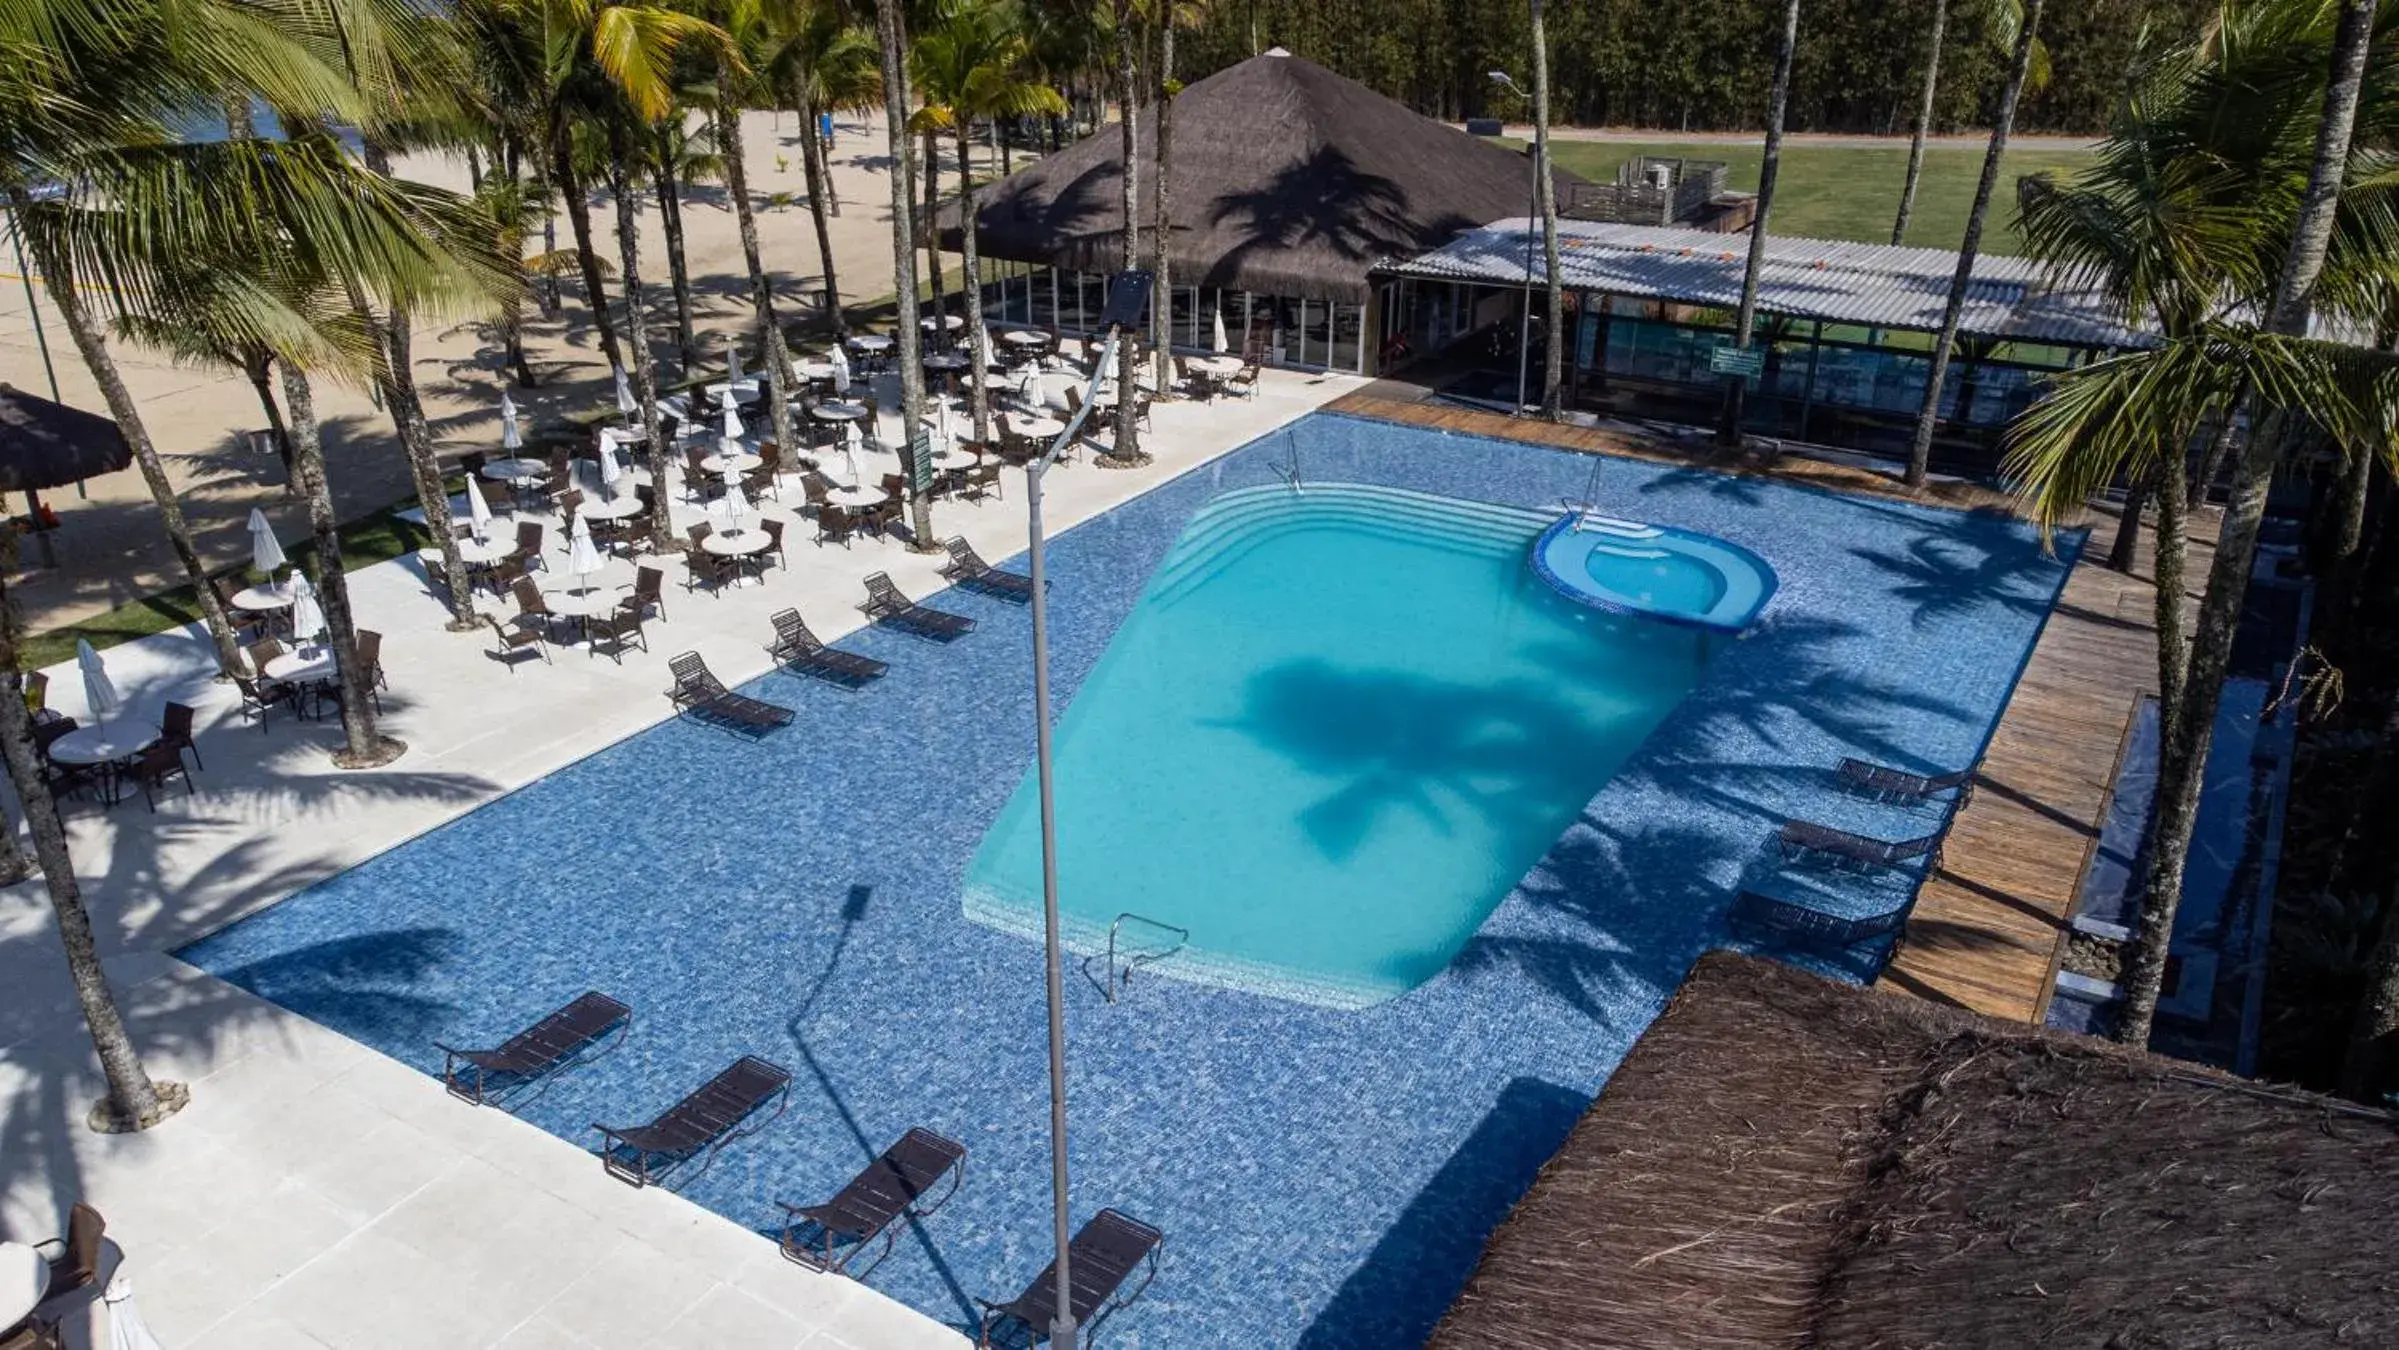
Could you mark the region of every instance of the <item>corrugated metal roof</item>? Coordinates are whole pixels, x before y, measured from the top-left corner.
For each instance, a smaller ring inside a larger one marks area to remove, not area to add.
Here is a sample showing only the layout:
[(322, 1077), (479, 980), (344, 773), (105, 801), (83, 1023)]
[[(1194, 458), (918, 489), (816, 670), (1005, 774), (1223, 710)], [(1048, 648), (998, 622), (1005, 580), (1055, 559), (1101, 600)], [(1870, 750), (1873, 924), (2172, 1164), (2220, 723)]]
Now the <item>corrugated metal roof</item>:
[[(1937, 331), (1958, 256), (1952, 251), (1769, 235), (1758, 306), (1769, 313), (1874, 327)], [(1600, 222), (1560, 221), (1561, 268), (1567, 287), (1731, 309), (1738, 304), (1748, 245), (1748, 235)], [(2150, 339), (2116, 321), (2104, 299), (2093, 293), (2055, 287), (2040, 264), (2020, 257), (1979, 256), (1961, 320), (1961, 331), (1979, 336), (2096, 347), (2147, 346)], [(1403, 276), (1517, 286), (1542, 268), (1539, 225), (1519, 217), (1470, 230), (1436, 251), (1381, 270)]]

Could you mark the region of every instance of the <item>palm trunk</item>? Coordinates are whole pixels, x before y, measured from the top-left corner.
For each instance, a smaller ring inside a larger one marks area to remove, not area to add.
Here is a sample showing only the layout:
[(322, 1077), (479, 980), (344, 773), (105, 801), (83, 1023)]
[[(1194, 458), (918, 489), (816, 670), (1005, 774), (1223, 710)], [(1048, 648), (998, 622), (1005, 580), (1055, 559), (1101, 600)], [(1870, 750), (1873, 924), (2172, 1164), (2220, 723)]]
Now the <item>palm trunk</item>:
[[(931, 466), (925, 451), (922, 423), (925, 403), (919, 311), (914, 275), (914, 224), (912, 218), (913, 157), (906, 125), (909, 97), (905, 56), (907, 45), (901, 0), (876, 0), (887, 136), (892, 162), (890, 185), (897, 328), (895, 342), (902, 396), (902, 453), (911, 488), (911, 549), (920, 552), (936, 551), (930, 502)], [(924, 166), (929, 177), (938, 175), (938, 160)]]
[(652, 528), (653, 545), (660, 554), (672, 553), (676, 546), (671, 523), (671, 497), (666, 481), (669, 461), (658, 408), (654, 359), (648, 342), (639, 268), (637, 200), (632, 191), (633, 173), (632, 154), (622, 119), (610, 118), (608, 130), (611, 154), (612, 190), (616, 200), (616, 223), (623, 291), (626, 301), (627, 344), (632, 357), (630, 374), (654, 468)]
[(2107, 567), (2122, 573), (2130, 574), (2134, 567), (2140, 523), (2148, 501), (2150, 480), (2145, 478), (2128, 484), (2117, 528), (2107, 558)]
[(1552, 421), (1562, 420), (1563, 362), (1567, 341), (1564, 325), (1563, 293), (1553, 169), (1550, 156), (1548, 59), (1542, 0), (1532, 0), (1530, 10), (1537, 202), (1543, 228), (1546, 286), (1546, 331), (1542, 415)]
[[(2359, 1002), (2344, 1059), (2341, 1082), (2342, 1092), (2357, 1100), (2380, 1105), (2383, 1085), (2388, 1079), (2393, 1045), (2399, 1045), (2399, 893), (2386, 900), (2378, 938), (2368, 963), (2367, 988)], [(2394, 734), (2393, 728), (2385, 726), (2386, 739)]]
[(2233, 437), (2236, 423), (2249, 401), (2249, 385), (2245, 376), (2233, 398), (2226, 406), (2222, 419), (2215, 428), (2208, 445), (2195, 464), (2185, 486), (2187, 506), (2194, 511), (2204, 505), (2210, 488), (2224, 473), (2234, 448)]
[[(771, 280), (763, 265), (755, 218), (747, 184), (740, 107), (720, 77), (716, 113), (716, 138), (725, 166), (726, 186), (734, 207), (740, 240), (750, 282), (754, 315), (761, 334), (764, 360), (767, 365), (771, 431), (776, 445), (785, 457), (796, 453), (789, 404), (790, 356), (775, 308)], [(814, 139), (813, 125), (803, 139)]]
[[(125, 440), (159, 510), (168, 539), (188, 579), (214, 645), (222, 673), (241, 669), (238, 648), (226, 615), (209, 582), (209, 574), (195, 546), (178, 497), (136, 404), (106, 346), (105, 338), (83, 306), (76, 281), (54, 238), (42, 229), (21, 229), (59, 314)], [(9, 206), (20, 223), (37, 220), (35, 205), (22, 187), (8, 188)]]
[(46, 782), (23, 695), (18, 624), (13, 600), (5, 592), (5, 576), (0, 574), (0, 750), (25, 815), (36, 861), (41, 869), (77, 997), (108, 1086), (108, 1097), (92, 1112), (93, 1127), (115, 1132), (150, 1128), (189, 1102), (189, 1091), (181, 1084), (153, 1082), (132, 1043), (98, 956), (94, 931), (73, 869), (64, 829)]
[(289, 429), (274, 391), (273, 359), (269, 354), (251, 353), (244, 359), (244, 371), (259, 400), (287, 476), (285, 488), (287, 496), (296, 495), (296, 480), (293, 474), (293, 452)]
[(975, 193), (970, 170), (970, 148), (966, 119), (961, 118), (957, 130), (958, 165), (961, 184), (962, 287), (967, 299), (968, 344), (972, 360), (968, 380), (973, 438), (979, 447), (991, 446), (989, 394), (982, 377), (990, 367), (991, 355), (984, 343), (984, 322), (979, 253), (975, 222)]
[(356, 627), (341, 559), (337, 521), (327, 479), (319, 424), (314, 411), (312, 390), (306, 374), (287, 362), (281, 364), (284, 397), (292, 419), (297, 468), (312, 527), (314, 552), (318, 565), (318, 590), (340, 691), (344, 746), (332, 756), (337, 768), (354, 769), (377, 767), (397, 759), (406, 750), (401, 741), (380, 735), (375, 712), (356, 654)]
[(2337, 488), (2334, 510), (2334, 522), (2329, 551), (2334, 565), (2345, 573), (2351, 568), (2362, 547), (2374, 456), (2363, 448), (2352, 451), (2344, 464)]
[[(2241, 455), (2194, 633), (2177, 731), (2160, 762), (2144, 908), (2126, 968), (2126, 999), (2115, 1037), (2128, 1045), (2147, 1046), (2161, 990), (2218, 706), (2284, 430), (2280, 413), (2269, 412)], [(2310, 178), (2276, 288), (2269, 327), (2283, 335), (2303, 335), (2333, 228), (2374, 24), (2375, 0), (2343, 0)]]
[[(1115, 0), (1114, 15), (1118, 38), (1118, 93), (1120, 101), (1121, 179), (1123, 228), (1122, 267), (1129, 271), (1140, 267), (1138, 123), (1138, 28), (1132, 0)], [(1135, 465), (1145, 462), (1138, 442), (1136, 344), (1125, 340), (1118, 349), (1118, 399), (1111, 447), (1106, 458), (1120, 465)]]
[(1156, 155), (1151, 242), (1151, 267), (1154, 278), (1152, 305), (1153, 379), (1161, 395), (1171, 390), (1172, 288), (1168, 251), (1171, 226), (1168, 171), (1171, 163), (1171, 112), (1174, 59), (1174, 21), (1173, 0), (1160, 0), (1158, 14), (1160, 33), (1160, 56), (1156, 87), (1157, 96), (1155, 142)]
[[(928, 130), (924, 135), (923, 170), (922, 174), (923, 198), (922, 219), (916, 223), (922, 229), (930, 277), (931, 313), (938, 318), (946, 314), (944, 274), (936, 225), (940, 155), (937, 134)], [(935, 338), (943, 336), (947, 329), (936, 327)]]
[(1922, 170), (1927, 140), (1934, 113), (1945, 30), (1948, 0), (1933, 0), (1934, 4), (1918, 111), (1914, 124), (1902, 194), (1895, 218), (1890, 242), (1896, 246), (1904, 243)]
[(675, 311), (676, 339), (680, 365), (686, 376), (699, 365), (693, 318), (691, 289), (684, 244), (684, 235), (674, 149), (671, 138), (662, 130), (655, 139), (656, 190), (659, 201)]
[(828, 209), (830, 176), (820, 161), (820, 147), (813, 130), (814, 108), (804, 110), (810, 117), (810, 131), (803, 139), (803, 170), (809, 195), (809, 207), (819, 252), (822, 271), (826, 313), (837, 341), (846, 337), (848, 332), (840, 299), (829, 232)]
[[(602, 352), (612, 369), (623, 369), (624, 362), (601, 274), (600, 259), (593, 240), (588, 198), (574, 170), (566, 134), (562, 126), (553, 137), (553, 176), (566, 203), (591, 318)], [(629, 213), (630, 202), (620, 194), (616, 204), (619, 216)], [(628, 296), (632, 295), (628, 278)]]
[[(1795, 53), (1801, 0), (1787, 0), (1781, 40), (1771, 86), (1758, 192), (1736, 320), (1734, 345), (1745, 352), (1751, 346), (1760, 276), (1764, 260), (1769, 218), (1777, 179), (1792, 65)], [(1723, 414), (1717, 434), (1720, 445), (1739, 446), (1746, 412), (1747, 378), (1737, 374), (1727, 377)]]
[(1912, 488), (1922, 488), (1928, 477), (1932, 442), (1939, 422), (1940, 398), (1956, 340), (1984, 226), (2021, 95), (2030, 67), (2043, 0), (2029, 0), (2025, 7), (2010, 68), (1945, 303), (1941, 325), (1931, 356), (1931, 365), (1916, 422), (1905, 483)]
[[(543, 197), (543, 253), (546, 260), (556, 255), (556, 194), (548, 173), (542, 173), (537, 180)], [(562, 306), (561, 287), (554, 267), (544, 267), (540, 297), (541, 312), (545, 318), (556, 318)]]

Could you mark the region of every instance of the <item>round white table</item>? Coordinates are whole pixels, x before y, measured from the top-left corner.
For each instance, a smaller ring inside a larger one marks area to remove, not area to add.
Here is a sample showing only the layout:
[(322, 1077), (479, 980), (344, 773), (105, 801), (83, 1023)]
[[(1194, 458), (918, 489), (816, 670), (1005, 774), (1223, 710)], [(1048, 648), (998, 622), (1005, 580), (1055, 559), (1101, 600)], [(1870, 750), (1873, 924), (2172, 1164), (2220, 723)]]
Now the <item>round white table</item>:
[(482, 477), (494, 481), (516, 484), (541, 478), (549, 472), (549, 466), (546, 462), (523, 458), (509, 458), (486, 463), (480, 472)]
[(1236, 355), (1224, 354), (1192, 358), (1186, 361), (1187, 368), (1195, 372), (1222, 378), (1238, 374), (1244, 365), (1243, 359)]
[(983, 462), (980, 453), (953, 447), (945, 447), (935, 451), (930, 458), (934, 467), (945, 470), (958, 470), (973, 467)]
[(701, 540), (702, 550), (718, 556), (729, 557), (749, 556), (765, 551), (772, 543), (766, 531), (752, 525), (737, 531), (714, 531)]
[(74, 764), (106, 764), (126, 759), (154, 745), (162, 736), (159, 728), (132, 719), (116, 718), (79, 728), (60, 737), (51, 744), (48, 754), (56, 762)]
[(233, 596), (233, 604), (238, 609), (259, 613), (286, 610), (292, 607), (295, 596), (288, 584), (265, 584), (246, 588)]
[(1051, 341), (1046, 333), (1027, 329), (1016, 329), (1000, 334), (998, 340), (1006, 345), (1022, 349), (1033, 349), (1045, 346)]
[(594, 617), (612, 612), (620, 601), (630, 593), (630, 587), (622, 584), (578, 584), (571, 587), (542, 590), (544, 601), (554, 614), (578, 618)]
[(722, 451), (702, 457), (699, 463), (701, 468), (712, 474), (723, 475), (729, 467), (736, 473), (745, 473), (758, 467), (763, 461), (759, 455), (745, 451), (736, 452), (729, 457)]
[(1052, 438), (1064, 432), (1067, 423), (1054, 417), (1044, 416), (1028, 416), (1012, 414), (1004, 417), (1005, 425), (1017, 435), (1031, 439), (1041, 439)]
[(643, 505), (637, 496), (630, 495), (607, 497), (596, 501), (587, 500), (579, 509), (581, 516), (587, 520), (616, 520), (627, 519), (642, 513)]
[[(514, 553), (514, 540), (503, 543), (497, 536), (481, 541), (469, 537), (456, 540), (456, 549), (462, 562), (477, 565), (488, 565)], [(442, 551), (437, 547), (428, 547), (418, 550), (419, 559), (432, 565), (443, 562)]]
[(861, 352), (878, 353), (889, 351), (894, 346), (894, 339), (887, 335), (870, 333), (852, 336), (846, 340), (852, 348)]
[(837, 485), (826, 492), (826, 500), (833, 504), (853, 509), (871, 506), (884, 502), (888, 496), (877, 486), (843, 486)]
[(961, 350), (929, 354), (923, 358), (924, 368), (929, 372), (940, 374), (963, 373), (972, 363), (972, 357)]
[(868, 411), (864, 404), (835, 400), (818, 401), (810, 410), (810, 415), (820, 421), (833, 422), (857, 421), (866, 418)]
[(337, 673), (331, 648), (324, 646), (304, 646), (280, 655), (268, 662), (262, 674), (270, 680), (287, 683), (299, 683), (331, 678)]
[(957, 332), (966, 325), (963, 317), (951, 314), (920, 318), (920, 328), (929, 333), (939, 330), (947, 332)]
[(49, 1262), (32, 1246), (13, 1242), (0, 1242), (0, 1327), (12, 1326), (28, 1317), (39, 1304), (47, 1290), (50, 1274)]
[(761, 398), (760, 381), (754, 378), (747, 378), (737, 381), (715, 383), (705, 386), (703, 393), (710, 403), (720, 402), (726, 393), (731, 392), (736, 403), (745, 404), (755, 402)]

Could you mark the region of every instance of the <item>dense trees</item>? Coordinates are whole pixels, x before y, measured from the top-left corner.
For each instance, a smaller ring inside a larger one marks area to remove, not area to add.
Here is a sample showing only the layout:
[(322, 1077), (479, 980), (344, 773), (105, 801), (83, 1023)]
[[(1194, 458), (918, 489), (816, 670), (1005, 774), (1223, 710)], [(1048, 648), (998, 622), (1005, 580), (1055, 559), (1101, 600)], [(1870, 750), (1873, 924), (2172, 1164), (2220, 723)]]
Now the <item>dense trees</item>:
[[(1624, 125), (1696, 130), (1757, 130), (1764, 110), (1757, 94), (1770, 82), (1783, 11), (1777, 0), (1720, 0), (1671, 6), (1639, 0), (1583, 0), (1550, 7), (1546, 17), (1554, 118), (1561, 124)], [(1529, 12), (1524, 0), (1257, 0), (1254, 5), (1220, 5), (1184, 42), (1179, 64), (1191, 80), (1252, 54), (1252, 12), (1258, 39), (1319, 61), (1431, 114), (1450, 118), (1483, 112), (1520, 118), (1527, 111), (1487, 80), (1487, 70), (1521, 64), (1529, 47)], [(1916, 115), (1933, 0), (1811, 0), (1795, 64), (1788, 129), (1905, 135)], [(2178, 36), (2195, 31), (2215, 6), (2204, 0), (2086, 0), (2054, 8), (2042, 25), (2052, 60), (2051, 81), (2025, 97), (2016, 122), (2021, 132), (2092, 131), (2104, 124), (2144, 30)], [(1986, 123), (2003, 87), (2013, 42), (1992, 34), (1998, 6), (1957, 5), (1950, 14), (1933, 125), (1946, 130)]]

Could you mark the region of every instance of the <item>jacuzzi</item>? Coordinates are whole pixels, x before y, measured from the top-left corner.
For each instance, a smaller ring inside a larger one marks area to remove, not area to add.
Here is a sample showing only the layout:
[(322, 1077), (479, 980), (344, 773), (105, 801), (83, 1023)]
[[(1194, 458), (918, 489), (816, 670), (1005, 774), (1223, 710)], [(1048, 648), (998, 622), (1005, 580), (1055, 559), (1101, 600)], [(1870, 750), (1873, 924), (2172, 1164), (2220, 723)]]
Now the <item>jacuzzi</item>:
[(1773, 570), (1753, 552), (1717, 538), (1674, 527), (1619, 519), (1577, 509), (1558, 519), (1539, 536), (1531, 552), (1532, 567), (1547, 583), (1572, 600), (1607, 611), (1637, 615), (1734, 635), (1750, 626), (1778, 584)]

